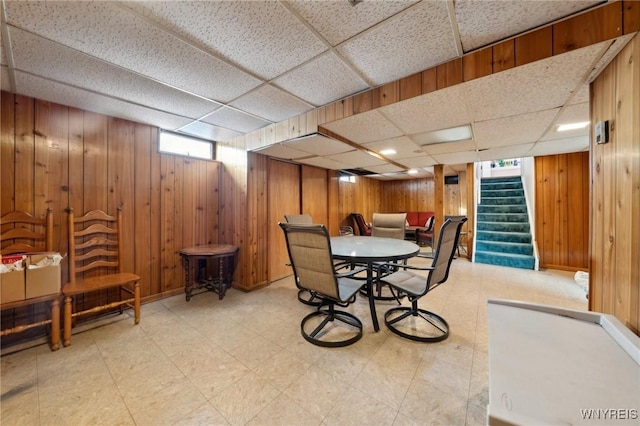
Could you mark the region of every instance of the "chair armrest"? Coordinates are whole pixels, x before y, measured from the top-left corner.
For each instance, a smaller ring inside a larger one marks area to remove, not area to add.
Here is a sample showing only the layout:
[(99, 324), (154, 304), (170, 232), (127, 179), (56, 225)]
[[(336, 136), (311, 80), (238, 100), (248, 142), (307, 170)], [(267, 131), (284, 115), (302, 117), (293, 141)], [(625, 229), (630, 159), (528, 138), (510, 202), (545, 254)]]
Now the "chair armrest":
[(339, 278), (349, 277), (361, 272), (366, 271), (367, 268), (365, 267), (359, 267), (344, 273), (335, 274), (336, 277)]

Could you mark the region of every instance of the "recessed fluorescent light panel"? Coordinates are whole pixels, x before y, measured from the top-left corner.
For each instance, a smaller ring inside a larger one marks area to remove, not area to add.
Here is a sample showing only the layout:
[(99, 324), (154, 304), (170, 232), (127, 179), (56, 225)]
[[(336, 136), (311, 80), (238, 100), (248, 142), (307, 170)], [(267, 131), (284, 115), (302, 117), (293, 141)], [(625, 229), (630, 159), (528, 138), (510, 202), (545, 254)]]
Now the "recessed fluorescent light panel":
[(380, 153), (381, 154), (386, 156), (387, 155), (395, 155), (396, 153), (397, 152), (393, 149), (383, 149), (385, 150), (381, 150)]
[(586, 122), (582, 122), (565, 124), (558, 126), (557, 131), (560, 132), (564, 131), (575, 130), (584, 128), (588, 126), (590, 122), (588, 121)]
[(415, 142), (421, 145), (426, 145), (458, 141), (465, 140), (469, 140), (473, 138), (471, 127), (470, 125), (464, 125), (462, 126), (437, 130), (415, 135), (412, 138)]

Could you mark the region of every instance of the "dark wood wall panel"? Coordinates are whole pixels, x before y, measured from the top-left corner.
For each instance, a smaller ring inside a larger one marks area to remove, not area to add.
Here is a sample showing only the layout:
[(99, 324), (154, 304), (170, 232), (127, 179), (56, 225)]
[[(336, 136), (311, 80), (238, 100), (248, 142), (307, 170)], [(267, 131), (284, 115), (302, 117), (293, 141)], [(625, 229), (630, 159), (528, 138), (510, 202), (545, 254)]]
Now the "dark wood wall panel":
[(589, 152), (576, 153), (539, 157), (535, 158), (536, 182), (536, 235), (541, 267), (570, 270), (588, 270), (588, 235), (589, 211), (588, 207), (589, 193)]
[(592, 310), (613, 314), (636, 334), (640, 334), (640, 163), (640, 63), (640, 38), (637, 34), (633, 39), (594, 81), (591, 86), (591, 122), (606, 120), (613, 124), (609, 143), (597, 145), (592, 134), (591, 157), (592, 190), (591, 203), (592, 219), (591, 223), (590, 290), (589, 306)]
[[(178, 251), (186, 245), (218, 242), (218, 214), (220, 178), (220, 162), (162, 155), (157, 152), (158, 128), (88, 112), (23, 96), (2, 92), (1, 97), (2, 104), (0, 162), (2, 189), (0, 196), (0, 215), (16, 209), (26, 211), (38, 217), (44, 217), (48, 208), (52, 209), (54, 221), (54, 246), (62, 253), (67, 253), (67, 209), (72, 208), (77, 217), (93, 209), (102, 209), (114, 215), (118, 206), (123, 206), (125, 249), (125, 267), (141, 275), (142, 298), (148, 300), (183, 291), (183, 273)], [(40, 314), (48, 308), (44, 306), (3, 312), (3, 321), (14, 321), (16, 317)], [(112, 297), (108, 292), (77, 298), (77, 303), (88, 307), (100, 299)], [(62, 265), (62, 282), (68, 281), (68, 268), (65, 260)]]

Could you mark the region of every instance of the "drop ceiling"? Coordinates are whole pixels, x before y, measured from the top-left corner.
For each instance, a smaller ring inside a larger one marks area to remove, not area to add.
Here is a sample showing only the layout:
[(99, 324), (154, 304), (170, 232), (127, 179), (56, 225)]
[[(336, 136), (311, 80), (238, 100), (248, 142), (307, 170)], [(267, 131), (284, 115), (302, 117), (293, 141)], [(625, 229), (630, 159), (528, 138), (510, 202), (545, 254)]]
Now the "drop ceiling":
[[(353, 6), (347, 0), (325, 1), (61, 1), (4, 1), (2, 7), (1, 88), (12, 92), (223, 142), (348, 96), (396, 80), (450, 60), (474, 50), (602, 4), (602, 1), (526, 1), (512, 0), (362, 1)], [(365, 168), (384, 180), (430, 175), (435, 164), (444, 164), (450, 172), (461, 169), (463, 163), (514, 157), (552, 154), (588, 150), (588, 129), (559, 134), (555, 129), (559, 123), (589, 120), (588, 84), (631, 36), (626, 36), (518, 67), (327, 124), (325, 128), (352, 142), (348, 145), (321, 135), (260, 148), (263, 154), (329, 169)], [(470, 123), (473, 135), (472, 139), (442, 144), (421, 145), (427, 132)], [(393, 147), (397, 154), (382, 156), (369, 154)]]

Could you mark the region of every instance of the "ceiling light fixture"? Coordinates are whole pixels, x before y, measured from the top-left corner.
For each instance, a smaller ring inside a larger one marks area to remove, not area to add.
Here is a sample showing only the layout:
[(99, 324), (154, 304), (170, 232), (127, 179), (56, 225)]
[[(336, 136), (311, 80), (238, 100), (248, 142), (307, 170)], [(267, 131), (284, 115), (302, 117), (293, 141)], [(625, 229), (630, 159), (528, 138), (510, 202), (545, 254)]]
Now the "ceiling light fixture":
[(411, 169), (406, 172), (409, 174), (417, 174), (418, 172), (419, 171), (415, 169)]
[(420, 145), (426, 145), (459, 141), (473, 139), (472, 129), (470, 124), (466, 125), (443, 129), (417, 134), (411, 137), (414, 141)]
[(380, 151), (380, 154), (385, 155), (395, 155), (396, 153), (397, 152), (393, 149), (385, 149)]
[(586, 127), (591, 123), (588, 121), (584, 122), (580, 122), (567, 124), (559, 125), (557, 129), (558, 132), (573, 130), (581, 129)]

